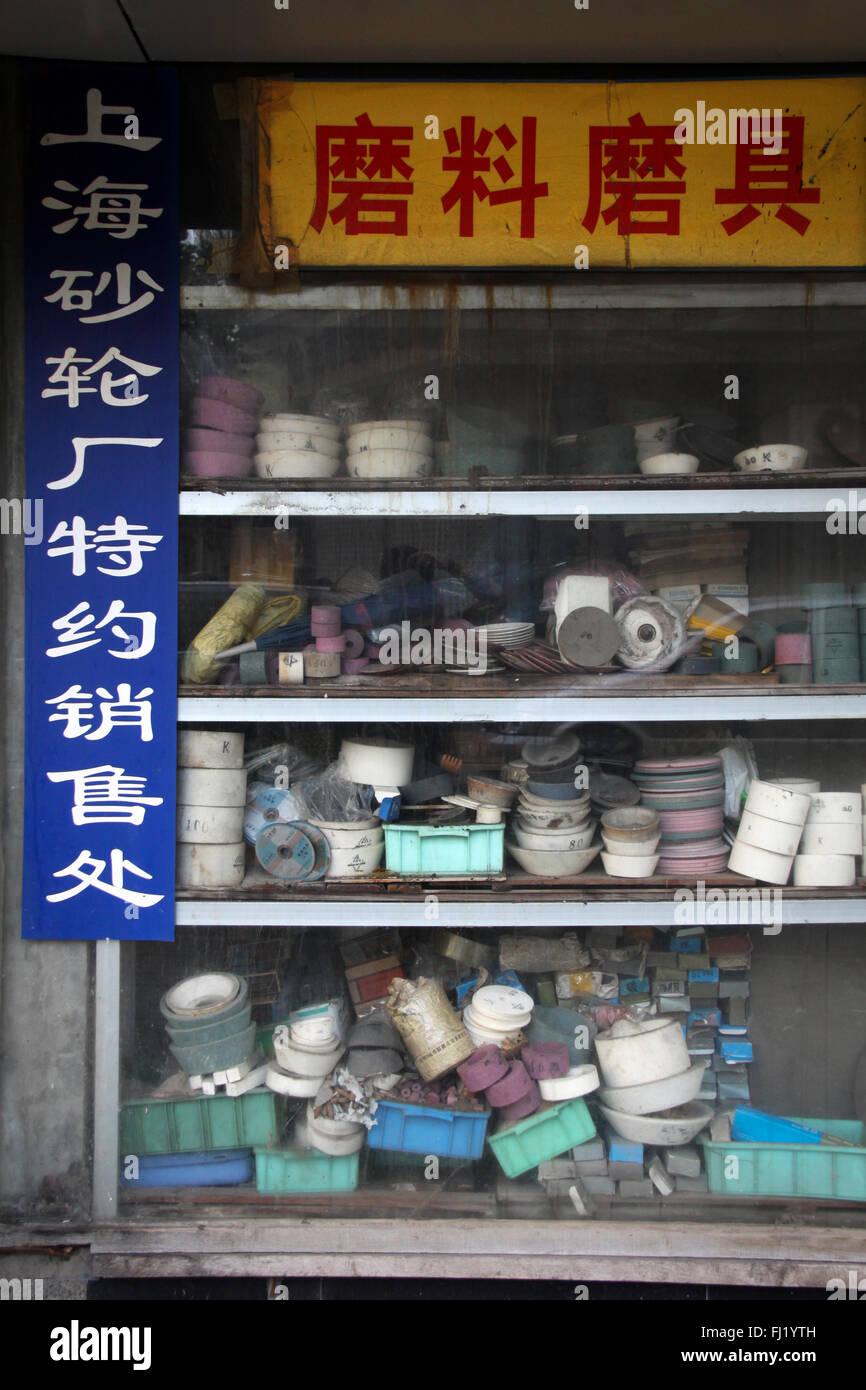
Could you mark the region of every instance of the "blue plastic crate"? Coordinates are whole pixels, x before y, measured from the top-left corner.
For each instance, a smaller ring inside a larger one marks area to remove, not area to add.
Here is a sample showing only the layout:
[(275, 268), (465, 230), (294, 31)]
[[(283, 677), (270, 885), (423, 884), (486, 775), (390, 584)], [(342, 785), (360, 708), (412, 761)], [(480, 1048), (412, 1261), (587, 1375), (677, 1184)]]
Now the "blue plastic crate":
[(371, 1149), (398, 1151), (470, 1159), (480, 1158), (483, 1152), (490, 1111), (481, 1113), (433, 1108), (399, 1102), (380, 1101), (374, 1116), (376, 1123), (368, 1134), (368, 1144)]
[(121, 1162), (120, 1185), (126, 1188), (140, 1188), (237, 1185), (253, 1181), (253, 1152), (251, 1148), (192, 1152), (180, 1154), (145, 1155), (138, 1158), (138, 1178), (125, 1177), (125, 1164)]

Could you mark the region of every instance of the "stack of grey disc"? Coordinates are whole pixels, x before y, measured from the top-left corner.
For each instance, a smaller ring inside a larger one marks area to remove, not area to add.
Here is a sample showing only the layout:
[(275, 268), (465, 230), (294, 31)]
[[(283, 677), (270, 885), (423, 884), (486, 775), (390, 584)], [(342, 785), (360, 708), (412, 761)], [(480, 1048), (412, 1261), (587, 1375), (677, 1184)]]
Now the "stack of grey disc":
[(349, 1050), (346, 1065), (350, 1073), (360, 1080), (384, 1077), (394, 1077), (404, 1070), (405, 1063), (401, 1036), (382, 1010), (376, 1010), (357, 1021), (350, 1031), (347, 1040)]
[(244, 766), (244, 734), (215, 731), (182, 730), (179, 734), (177, 804), (177, 881), (179, 887), (196, 888), (237, 887), (243, 882), (245, 869), (245, 848), (243, 834), (247, 776)]
[(860, 651), (857, 610), (851, 603), (848, 588), (844, 583), (829, 581), (803, 585), (802, 606), (808, 611), (812, 650), (812, 680), (814, 684), (860, 683)]

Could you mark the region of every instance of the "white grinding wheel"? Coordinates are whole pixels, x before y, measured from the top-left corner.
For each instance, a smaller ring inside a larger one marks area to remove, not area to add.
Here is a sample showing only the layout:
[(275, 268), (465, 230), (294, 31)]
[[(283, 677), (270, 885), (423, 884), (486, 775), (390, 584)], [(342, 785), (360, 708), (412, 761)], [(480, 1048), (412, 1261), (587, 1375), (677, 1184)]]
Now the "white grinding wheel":
[(592, 1064), (571, 1067), (566, 1075), (539, 1080), (538, 1084), (543, 1100), (554, 1102), (570, 1099), (588, 1094), (598, 1089), (600, 1083), (597, 1068)]

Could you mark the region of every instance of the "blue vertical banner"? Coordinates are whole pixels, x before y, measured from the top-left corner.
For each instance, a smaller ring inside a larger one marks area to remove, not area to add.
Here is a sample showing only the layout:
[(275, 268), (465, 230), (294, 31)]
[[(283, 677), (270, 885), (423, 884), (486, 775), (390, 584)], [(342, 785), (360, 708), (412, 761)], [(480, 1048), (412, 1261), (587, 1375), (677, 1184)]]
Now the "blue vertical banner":
[(29, 80), (26, 163), (26, 556), (26, 712), (23, 936), (33, 939), (173, 940), (174, 932), (175, 765), (176, 761), (178, 460), (178, 244), (177, 91), (174, 73), (145, 65), (100, 67), (39, 65)]

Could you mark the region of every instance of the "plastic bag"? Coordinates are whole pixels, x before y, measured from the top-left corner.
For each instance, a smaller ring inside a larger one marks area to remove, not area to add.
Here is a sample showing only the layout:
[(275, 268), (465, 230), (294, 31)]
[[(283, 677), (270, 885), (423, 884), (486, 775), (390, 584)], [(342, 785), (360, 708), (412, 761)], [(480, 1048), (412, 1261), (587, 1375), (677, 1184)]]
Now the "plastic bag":
[(245, 758), (245, 769), (249, 775), (256, 774), (257, 780), (286, 788), (295, 783), (314, 776), (321, 768), (321, 763), (305, 752), (286, 742), (266, 746)]
[(758, 777), (757, 762), (753, 746), (749, 741), (741, 736), (736, 736), (719, 751), (723, 767), (725, 783), (725, 800), (724, 807), (726, 817), (739, 821), (750, 781)]
[(370, 819), (373, 796), (372, 788), (346, 780), (339, 762), (334, 762), (317, 776), (303, 781), (300, 788), (308, 807), (308, 816), (315, 820), (328, 823), (364, 821)]

